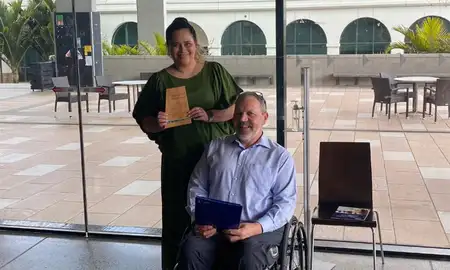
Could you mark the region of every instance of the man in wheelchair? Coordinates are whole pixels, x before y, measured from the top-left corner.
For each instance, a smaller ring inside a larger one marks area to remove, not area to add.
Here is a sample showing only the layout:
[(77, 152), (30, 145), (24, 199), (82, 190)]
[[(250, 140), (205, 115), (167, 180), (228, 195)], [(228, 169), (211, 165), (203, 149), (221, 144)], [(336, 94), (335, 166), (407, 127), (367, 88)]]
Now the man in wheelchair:
[[(289, 222), (294, 213), (296, 202), (296, 174), (293, 159), (285, 148), (272, 141), (263, 134), (263, 127), (268, 117), (267, 106), (263, 96), (257, 92), (244, 92), (237, 98), (233, 121), (236, 131), (234, 135), (212, 141), (206, 148), (202, 157), (193, 172), (188, 188), (188, 204), (187, 209), (193, 220), (194, 226), (185, 236), (181, 244), (177, 269), (232, 269), (246, 270), (251, 269), (259, 270), (270, 268), (278, 259), (278, 247), (282, 241), (284, 225)], [(242, 204), (241, 224), (238, 229), (218, 231), (211, 225), (195, 225), (195, 200), (197, 196), (205, 197)]]

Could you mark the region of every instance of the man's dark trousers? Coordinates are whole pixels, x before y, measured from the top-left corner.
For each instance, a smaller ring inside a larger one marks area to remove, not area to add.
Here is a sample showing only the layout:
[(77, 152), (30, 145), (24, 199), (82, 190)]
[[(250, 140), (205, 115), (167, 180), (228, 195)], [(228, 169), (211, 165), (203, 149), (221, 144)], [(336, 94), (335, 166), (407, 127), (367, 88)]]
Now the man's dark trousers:
[(276, 231), (265, 233), (234, 243), (230, 243), (223, 234), (219, 233), (207, 239), (197, 235), (193, 232), (189, 233), (182, 242), (180, 252), (179, 264), (177, 269), (182, 270), (210, 270), (214, 269), (241, 270), (263, 270), (273, 265), (278, 260), (278, 253), (276, 247), (280, 245), (283, 237), (284, 226)]

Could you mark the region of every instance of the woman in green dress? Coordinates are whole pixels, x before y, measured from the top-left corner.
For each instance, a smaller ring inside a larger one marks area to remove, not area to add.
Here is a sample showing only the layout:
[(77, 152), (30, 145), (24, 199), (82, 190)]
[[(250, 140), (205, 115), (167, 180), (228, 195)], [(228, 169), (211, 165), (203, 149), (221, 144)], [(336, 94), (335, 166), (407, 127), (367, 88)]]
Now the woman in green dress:
[[(230, 121), (234, 113), (234, 102), (242, 90), (235, 82), (232, 76), (219, 63), (202, 60), (195, 31), (185, 18), (176, 18), (166, 30), (166, 38), (169, 54), (174, 63), (170, 66), (152, 75), (143, 89), (133, 111), (133, 116), (141, 128), (151, 139), (157, 143), (162, 154), (161, 175), (162, 210), (162, 270), (172, 270), (175, 264), (179, 245), (185, 229), (189, 226), (191, 221), (185, 208), (187, 203), (187, 187), (190, 176), (204, 149), (204, 145), (212, 140), (235, 132)], [(167, 128), (167, 117), (165, 113), (165, 94), (166, 88), (185, 86), (190, 107), (189, 116), (193, 119), (191, 124), (171, 128)]]

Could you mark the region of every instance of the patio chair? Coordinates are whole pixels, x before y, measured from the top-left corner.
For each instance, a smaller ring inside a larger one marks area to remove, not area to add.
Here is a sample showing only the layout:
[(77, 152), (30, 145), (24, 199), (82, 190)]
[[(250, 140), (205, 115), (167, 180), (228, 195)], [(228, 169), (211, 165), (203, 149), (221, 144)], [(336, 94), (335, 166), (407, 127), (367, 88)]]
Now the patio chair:
[[(131, 112), (131, 107), (130, 92), (124, 93), (116, 93), (115, 87), (112, 82), (111, 78), (107, 76), (97, 76), (95, 77), (97, 86), (105, 88), (107, 90), (106, 93), (99, 93), (98, 104), (98, 112), (100, 112), (101, 99), (102, 100), (106, 100), (108, 101), (109, 109), (109, 113), (111, 113), (113, 108), (114, 112), (116, 108), (116, 101), (119, 100), (128, 100), (128, 112)], [(111, 102), (112, 104), (112, 109), (111, 106)]]
[[(55, 92), (55, 104), (54, 111), (57, 112), (57, 106), (58, 102), (67, 102), (68, 104), (68, 111), (72, 113), (72, 103), (76, 103), (78, 101), (76, 93), (68, 92)], [(66, 76), (62, 77), (53, 77), (52, 80), (53, 84), (55, 88), (68, 88), (72, 87), (69, 84), (68, 78), (69, 77)], [(86, 94), (80, 94), (80, 97), (81, 101), (85, 101), (86, 103), (86, 111), (89, 112), (89, 100), (88, 93), (84, 93)]]
[(424, 87), (424, 91), (423, 108), (422, 117), (425, 118), (426, 106), (427, 102), (429, 105), (429, 115), (431, 115), (431, 105), (433, 104), (435, 108), (434, 113), (434, 122), (438, 121), (437, 120), (437, 106), (448, 106), (448, 116), (450, 119), (450, 79), (438, 79), (436, 83), (434, 88), (426, 86)]
[[(370, 228), (372, 232), (373, 260), (373, 266), (376, 270), (376, 250), (375, 233), (374, 229), (378, 226), (379, 241), (383, 265), (384, 263), (384, 253), (378, 212), (373, 210), (371, 158), (371, 152), (370, 143), (364, 142), (320, 142), (318, 190), (318, 206), (313, 210), (312, 217), (311, 242), (312, 242), (311, 250), (314, 251), (314, 228), (316, 225), (337, 226), (345, 226)], [(370, 209), (369, 214), (365, 220), (335, 219), (331, 217), (339, 206), (343, 206)]]
[(408, 118), (409, 106), (409, 98), (413, 97), (409, 93), (409, 88), (406, 88), (406, 92), (397, 91), (402, 88), (393, 88), (388, 78), (372, 77), (371, 79), (374, 92), (374, 99), (372, 109), (372, 117), (374, 117), (374, 112), (376, 103), (386, 104), (386, 115), (388, 115), (388, 119), (390, 119), (391, 111), (391, 104), (394, 103), (394, 112), (397, 113), (397, 103), (402, 102), (406, 102), (406, 118)]

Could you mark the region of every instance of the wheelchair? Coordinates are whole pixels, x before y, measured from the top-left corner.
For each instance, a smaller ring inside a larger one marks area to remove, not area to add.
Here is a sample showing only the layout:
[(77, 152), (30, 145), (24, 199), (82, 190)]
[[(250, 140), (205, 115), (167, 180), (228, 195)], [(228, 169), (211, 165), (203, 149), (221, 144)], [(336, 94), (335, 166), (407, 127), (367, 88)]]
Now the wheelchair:
[[(290, 221), (284, 227), (283, 238), (281, 243), (278, 249), (278, 259), (275, 264), (264, 270), (301, 270), (308, 269), (308, 262), (306, 257), (307, 251), (306, 232), (303, 226), (303, 223), (298, 220), (296, 216), (293, 216)], [(174, 270), (178, 269), (177, 264), (174, 268)], [(186, 233), (189, 231), (187, 228)]]

